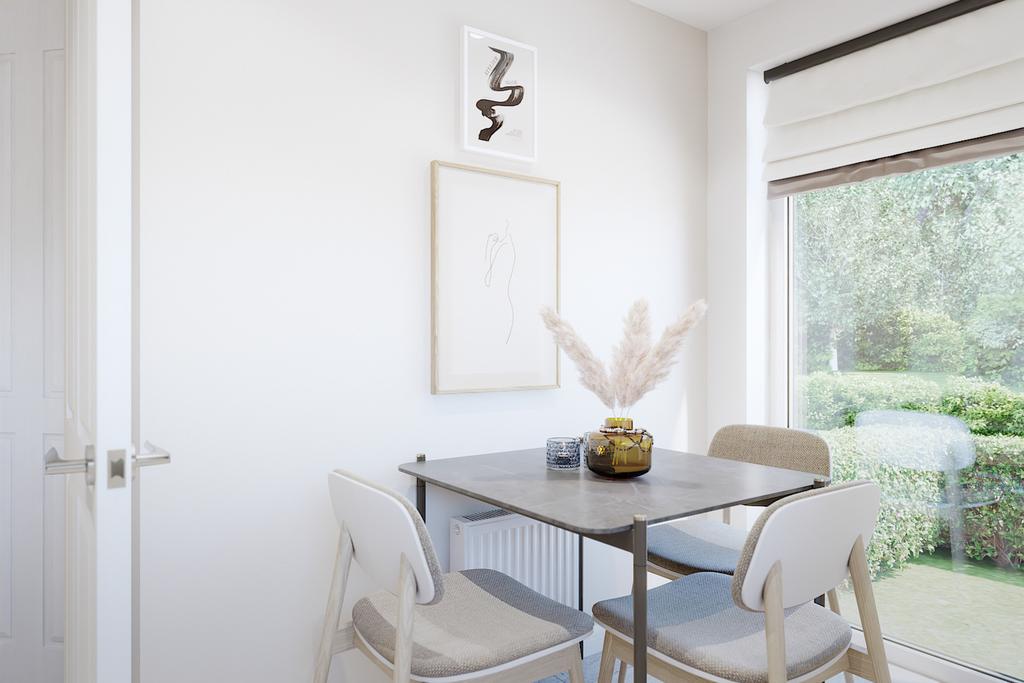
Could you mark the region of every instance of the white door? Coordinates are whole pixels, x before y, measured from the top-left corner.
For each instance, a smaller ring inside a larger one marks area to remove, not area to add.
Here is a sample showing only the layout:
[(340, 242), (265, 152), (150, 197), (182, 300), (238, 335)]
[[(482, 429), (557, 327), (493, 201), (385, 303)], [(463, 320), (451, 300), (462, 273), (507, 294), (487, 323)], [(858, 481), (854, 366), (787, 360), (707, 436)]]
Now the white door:
[(64, 597), (64, 480), (52, 477), (44, 480), (42, 454), (50, 448), (62, 451), (64, 405), (64, 235), (65, 171), (64, 0), (0, 0), (0, 682), (57, 683), (63, 679)]
[[(88, 472), (67, 475), (67, 595), (65, 680), (69, 683), (131, 683), (133, 656), (132, 488), (133, 360), (133, 262), (133, 9), (131, 0), (67, 0), (67, 128), (66, 371), (64, 437), (64, 460), (90, 463)], [(74, 469), (74, 465), (51, 463), (49, 469)]]

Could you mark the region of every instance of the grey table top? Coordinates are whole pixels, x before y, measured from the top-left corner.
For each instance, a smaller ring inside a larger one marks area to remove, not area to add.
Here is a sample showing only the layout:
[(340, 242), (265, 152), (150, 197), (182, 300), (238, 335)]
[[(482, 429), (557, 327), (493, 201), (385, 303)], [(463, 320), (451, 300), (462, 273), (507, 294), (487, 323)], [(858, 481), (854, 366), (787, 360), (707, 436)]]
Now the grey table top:
[(596, 476), (583, 464), (579, 471), (555, 471), (546, 469), (545, 448), (405, 463), (398, 470), (429, 483), (574, 532), (589, 535), (617, 534), (632, 529), (634, 514), (645, 514), (650, 525), (733, 506), (773, 500), (815, 487), (815, 474), (654, 448), (651, 471), (641, 477), (615, 480)]

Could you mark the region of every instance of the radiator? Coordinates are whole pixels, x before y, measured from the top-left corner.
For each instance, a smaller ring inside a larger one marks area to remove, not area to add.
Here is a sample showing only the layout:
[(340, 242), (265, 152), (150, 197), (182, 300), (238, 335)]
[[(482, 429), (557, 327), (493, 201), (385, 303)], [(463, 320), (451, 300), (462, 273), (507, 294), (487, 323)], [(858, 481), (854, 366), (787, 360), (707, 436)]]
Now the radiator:
[(578, 537), (573, 533), (500, 509), (487, 511), (452, 518), (450, 522), (450, 570), (455, 571), (473, 568), (487, 568), (501, 571), (549, 598), (576, 608), (578, 599)]

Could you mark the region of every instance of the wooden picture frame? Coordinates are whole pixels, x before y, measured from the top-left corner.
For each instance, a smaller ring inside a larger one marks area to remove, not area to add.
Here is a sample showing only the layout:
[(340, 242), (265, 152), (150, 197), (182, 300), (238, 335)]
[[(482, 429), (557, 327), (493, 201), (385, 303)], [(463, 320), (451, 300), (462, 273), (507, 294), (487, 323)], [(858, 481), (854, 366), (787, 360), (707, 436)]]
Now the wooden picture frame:
[(560, 384), (559, 351), (538, 314), (545, 305), (558, 310), (560, 282), (560, 185), (558, 181), (434, 160), (431, 165), (431, 393), (440, 394), (558, 388)]

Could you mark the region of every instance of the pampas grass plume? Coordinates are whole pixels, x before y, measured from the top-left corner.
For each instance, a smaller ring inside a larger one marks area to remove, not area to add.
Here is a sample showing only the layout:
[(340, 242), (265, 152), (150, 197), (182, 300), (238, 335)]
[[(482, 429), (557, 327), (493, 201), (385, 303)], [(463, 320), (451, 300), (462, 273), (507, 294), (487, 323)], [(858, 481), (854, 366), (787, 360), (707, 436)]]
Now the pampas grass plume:
[(639, 300), (633, 304), (625, 318), (623, 339), (614, 349), (610, 376), (602, 360), (598, 359), (570, 325), (549, 307), (541, 311), (542, 318), (557, 344), (577, 366), (582, 384), (599, 398), (605, 406), (614, 412), (617, 406), (623, 411), (631, 407), (667, 377), (689, 333), (704, 317), (707, 307), (703, 300), (698, 300), (675, 322), (666, 328), (657, 342), (652, 345), (651, 325), (647, 301)]
[(542, 319), (553, 336), (556, 343), (577, 366), (581, 383), (599, 398), (605, 406), (614, 412), (615, 406), (615, 393), (603, 362), (595, 356), (587, 344), (582, 340), (569, 323), (564, 320), (553, 309), (545, 308), (541, 311)]

